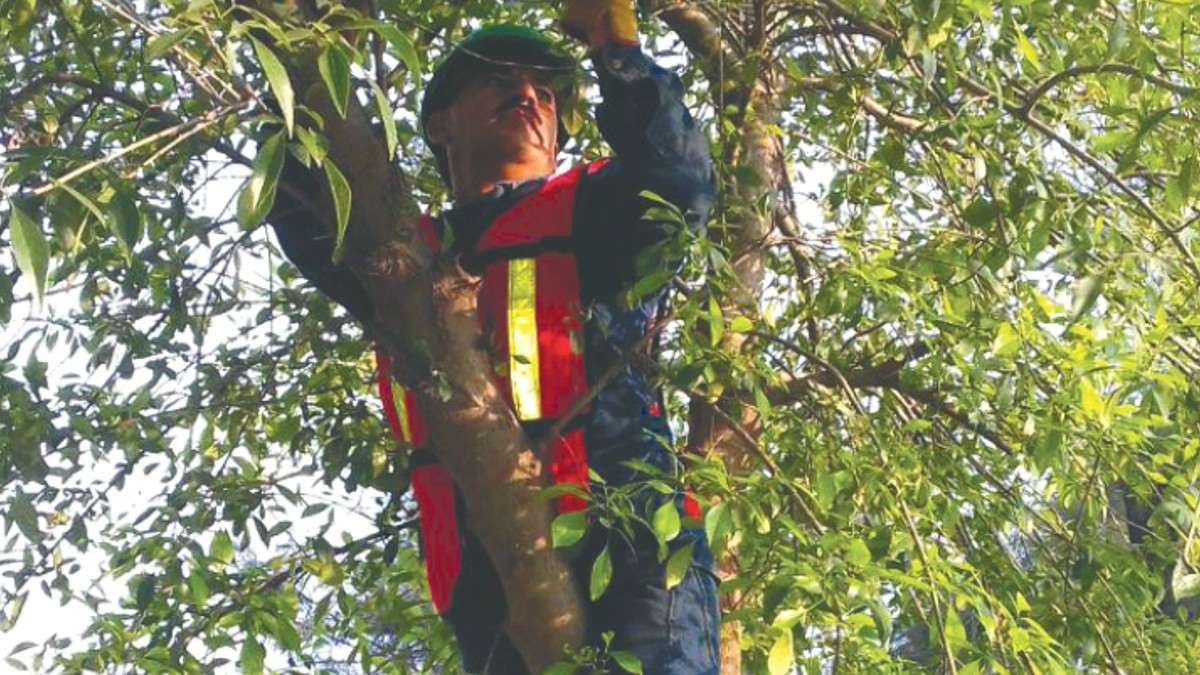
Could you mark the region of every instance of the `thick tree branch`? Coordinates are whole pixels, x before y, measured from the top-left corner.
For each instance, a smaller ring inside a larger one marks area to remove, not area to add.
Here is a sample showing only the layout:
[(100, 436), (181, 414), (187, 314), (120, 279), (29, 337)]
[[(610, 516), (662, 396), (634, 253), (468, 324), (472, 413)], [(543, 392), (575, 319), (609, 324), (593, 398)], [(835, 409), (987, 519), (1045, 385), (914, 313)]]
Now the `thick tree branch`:
[(896, 391), (915, 400), (947, 417), (963, 428), (983, 438), (1008, 455), (1015, 455), (1016, 451), (1000, 434), (983, 424), (971, 420), (969, 415), (946, 401), (935, 391), (908, 386), (897, 381), (896, 386), (890, 387)]
[(732, 66), (740, 61), (739, 57), (722, 38), (720, 29), (696, 4), (682, 0), (643, 0), (643, 4), (678, 35), (693, 57), (693, 63), (699, 68), (714, 87), (720, 85), (726, 64)]
[(768, 399), (775, 405), (786, 405), (812, 394), (814, 386), (845, 388), (847, 395), (853, 395), (853, 390), (875, 388), (889, 389), (907, 396), (944, 415), (959, 425), (979, 435), (1007, 454), (1015, 454), (1015, 450), (1002, 436), (985, 425), (972, 421), (968, 415), (942, 398), (936, 391), (912, 386), (903, 382), (899, 376), (901, 370), (914, 361), (922, 358), (930, 353), (930, 346), (923, 341), (916, 342), (906, 349), (903, 356), (870, 367), (857, 369), (838, 369), (794, 343), (767, 333), (755, 332), (757, 336), (785, 346), (821, 366), (821, 370), (788, 382), (784, 387), (768, 392)]

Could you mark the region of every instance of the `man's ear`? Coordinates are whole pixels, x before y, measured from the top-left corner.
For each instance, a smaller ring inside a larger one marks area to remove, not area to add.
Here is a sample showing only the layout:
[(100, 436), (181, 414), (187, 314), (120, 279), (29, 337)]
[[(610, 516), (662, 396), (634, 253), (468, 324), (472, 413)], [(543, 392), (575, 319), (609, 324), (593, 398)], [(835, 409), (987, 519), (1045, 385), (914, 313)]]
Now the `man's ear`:
[(432, 113), (425, 125), (425, 135), (428, 142), (432, 145), (445, 145), (448, 141), (447, 114), (444, 110)]

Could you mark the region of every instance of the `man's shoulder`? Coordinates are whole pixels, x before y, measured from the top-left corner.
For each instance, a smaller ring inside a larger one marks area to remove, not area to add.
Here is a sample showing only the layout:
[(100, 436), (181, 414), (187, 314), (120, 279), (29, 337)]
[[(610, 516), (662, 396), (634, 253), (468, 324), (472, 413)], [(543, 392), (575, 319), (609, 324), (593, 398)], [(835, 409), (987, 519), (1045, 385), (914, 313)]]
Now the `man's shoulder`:
[(579, 173), (578, 183), (582, 186), (588, 187), (602, 183), (609, 182), (620, 173), (621, 164), (618, 158), (614, 156), (607, 156), (583, 162), (573, 167), (571, 171)]
[(572, 174), (578, 175), (581, 180), (588, 179), (611, 170), (610, 165), (615, 165), (616, 159), (612, 157), (605, 156), (597, 159), (587, 160), (577, 164), (559, 176), (564, 176)]

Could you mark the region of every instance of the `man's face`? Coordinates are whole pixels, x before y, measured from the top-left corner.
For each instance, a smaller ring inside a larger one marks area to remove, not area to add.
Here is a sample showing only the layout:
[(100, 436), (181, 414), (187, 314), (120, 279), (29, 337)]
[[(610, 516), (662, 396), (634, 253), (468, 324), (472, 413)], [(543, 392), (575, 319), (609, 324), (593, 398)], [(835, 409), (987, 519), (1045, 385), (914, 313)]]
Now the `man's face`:
[(556, 145), (558, 125), (555, 92), (548, 74), (533, 68), (497, 66), (477, 70), (467, 75), (457, 86), (456, 99), (444, 110), (431, 116), (430, 140), (445, 147), (453, 162), (465, 158), (486, 163), (525, 162), (545, 161), (552, 169), (557, 151)]

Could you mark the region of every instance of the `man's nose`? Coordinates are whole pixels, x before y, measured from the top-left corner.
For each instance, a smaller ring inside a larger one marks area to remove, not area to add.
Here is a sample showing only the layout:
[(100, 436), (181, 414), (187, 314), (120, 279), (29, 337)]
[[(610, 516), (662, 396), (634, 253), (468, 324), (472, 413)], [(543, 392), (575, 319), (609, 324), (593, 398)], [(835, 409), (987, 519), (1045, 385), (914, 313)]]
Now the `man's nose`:
[(510, 77), (507, 86), (508, 90), (507, 95), (519, 97), (522, 102), (532, 105), (536, 105), (539, 99), (537, 83), (530, 76), (521, 75)]

